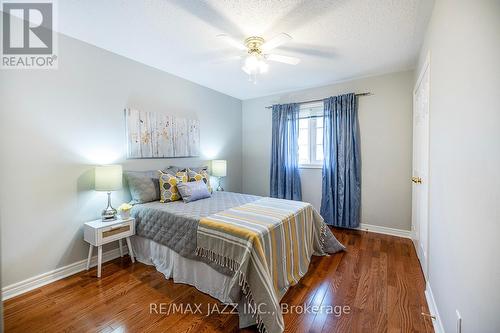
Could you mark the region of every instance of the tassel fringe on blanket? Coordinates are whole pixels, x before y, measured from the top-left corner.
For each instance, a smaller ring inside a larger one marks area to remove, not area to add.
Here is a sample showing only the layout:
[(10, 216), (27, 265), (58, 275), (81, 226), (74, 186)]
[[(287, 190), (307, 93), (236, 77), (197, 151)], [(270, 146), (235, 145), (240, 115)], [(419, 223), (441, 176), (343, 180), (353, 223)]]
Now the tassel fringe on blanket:
[(209, 250), (202, 248), (197, 247), (196, 251), (196, 255), (207, 259), (219, 265), (227, 268), (234, 273), (238, 273), (239, 275), (238, 283), (241, 288), (243, 293), (247, 298), (250, 304), (250, 308), (252, 312), (252, 317), (256, 318), (257, 324), (257, 328), (260, 333), (267, 333), (267, 332), (262, 319), (257, 310), (258, 308), (253, 297), (251, 290), (244, 273), (241, 271), (239, 271), (240, 264), (234, 260), (221, 255)]
[(230, 258), (221, 255), (209, 250), (202, 248), (197, 247), (196, 252), (197, 256), (205, 258), (219, 265), (220, 266), (228, 268), (231, 272), (236, 272), (239, 270), (240, 264), (236, 261)]

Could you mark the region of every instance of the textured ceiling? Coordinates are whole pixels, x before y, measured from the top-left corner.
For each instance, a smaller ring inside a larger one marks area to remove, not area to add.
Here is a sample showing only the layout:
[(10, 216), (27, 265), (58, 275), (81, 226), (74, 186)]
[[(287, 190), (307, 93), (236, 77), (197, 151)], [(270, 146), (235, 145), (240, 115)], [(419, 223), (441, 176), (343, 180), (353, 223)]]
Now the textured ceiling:
[[(354, 0), (260, 1), (240, 0), (236, 1), (162, 0), (131, 1), (109, 0), (66, 0), (58, 2), (59, 31), (67, 35), (241, 99), (245, 99), (322, 85), (351, 78), (409, 69), (414, 67), (433, 4), (433, 0)], [(299, 57), (303, 61), (295, 66), (271, 62), (269, 72), (261, 76), (257, 84), (250, 83), (246, 74), (241, 71), (241, 64), (239, 60), (223, 61), (229, 57), (240, 54), (215, 36), (224, 32), (242, 40), (250, 35), (260, 35), (268, 39), (282, 32), (290, 34), (294, 39), (282, 47), (275, 49), (274, 53)]]

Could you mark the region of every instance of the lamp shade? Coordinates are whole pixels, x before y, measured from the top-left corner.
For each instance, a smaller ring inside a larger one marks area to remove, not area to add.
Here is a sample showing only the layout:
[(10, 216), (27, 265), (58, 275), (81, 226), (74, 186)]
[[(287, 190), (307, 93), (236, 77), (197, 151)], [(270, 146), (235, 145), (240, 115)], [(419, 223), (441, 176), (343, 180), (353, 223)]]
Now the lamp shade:
[(213, 160), (212, 163), (212, 175), (216, 177), (225, 177), (227, 173), (227, 164), (226, 160)]
[(118, 190), (122, 188), (122, 165), (107, 165), (105, 166), (99, 166), (95, 168), (95, 191), (113, 191)]

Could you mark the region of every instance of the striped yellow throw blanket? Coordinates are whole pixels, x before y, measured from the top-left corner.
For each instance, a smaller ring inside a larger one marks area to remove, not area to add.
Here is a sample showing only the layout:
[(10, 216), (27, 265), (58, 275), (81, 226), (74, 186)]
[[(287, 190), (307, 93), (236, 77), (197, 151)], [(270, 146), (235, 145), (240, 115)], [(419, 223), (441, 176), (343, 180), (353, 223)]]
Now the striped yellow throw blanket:
[(256, 318), (259, 331), (272, 333), (284, 331), (284, 323), (279, 302), (289, 287), (295, 284), (306, 274), (312, 255), (323, 255), (336, 252), (345, 248), (337, 241), (320, 216), (309, 203), (271, 198), (263, 198), (256, 201), (226, 210), (201, 219), (198, 227), (197, 238), (197, 254), (233, 271), (232, 287), (238, 284), (249, 301), (249, 310)]

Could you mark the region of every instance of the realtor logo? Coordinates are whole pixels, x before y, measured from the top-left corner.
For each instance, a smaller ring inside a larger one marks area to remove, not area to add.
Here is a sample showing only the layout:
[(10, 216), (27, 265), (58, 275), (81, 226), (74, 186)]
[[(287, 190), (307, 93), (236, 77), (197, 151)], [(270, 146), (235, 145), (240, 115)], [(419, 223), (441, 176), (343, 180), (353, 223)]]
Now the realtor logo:
[(25, 2), (10, 1), (2, 3), (3, 18), (2, 31), (2, 54), (1, 69), (53, 69), (57, 68), (56, 42), (56, 34), (54, 31), (54, 2)]

